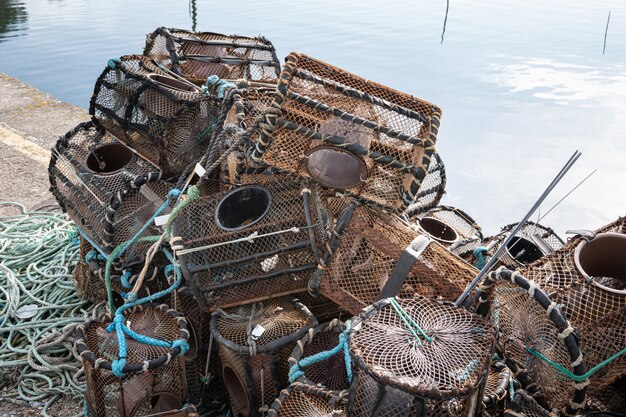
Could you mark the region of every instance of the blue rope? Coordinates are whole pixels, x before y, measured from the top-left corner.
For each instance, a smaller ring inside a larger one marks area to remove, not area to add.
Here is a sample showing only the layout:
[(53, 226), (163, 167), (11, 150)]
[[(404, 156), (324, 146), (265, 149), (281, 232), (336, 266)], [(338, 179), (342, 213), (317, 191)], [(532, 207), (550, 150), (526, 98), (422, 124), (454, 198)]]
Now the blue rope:
[(343, 350), (344, 355), (344, 359), (348, 381), (352, 382), (352, 371), (351, 360), (349, 352), (349, 344), (347, 336), (350, 328), (350, 321), (346, 321), (346, 330), (339, 335), (339, 341), (337, 346), (330, 350), (316, 353), (316, 354), (302, 359), (290, 368), (288, 374), (289, 382), (293, 383), (299, 378), (305, 375), (303, 368), (329, 359)]
[[(391, 297), (389, 299), (392, 306), (397, 313), (403, 321), (411, 333), (415, 336), (421, 346), (421, 341), (418, 336), (415, 332), (414, 329), (420, 332), (423, 337), (429, 342), (432, 342), (432, 340), (418, 324), (401, 306), (395, 299), (396, 298)], [(410, 324), (406, 321), (409, 320)]]
[(236, 84), (227, 81), (219, 78), (217, 75), (212, 75), (208, 77), (204, 87), (204, 91), (205, 95), (209, 95), (209, 87), (213, 87), (217, 88), (217, 98), (224, 98), (225, 90), (228, 88), (232, 88), (236, 87)]
[(101, 255), (103, 259), (107, 259), (108, 256), (104, 250), (100, 248), (100, 246), (93, 241), (80, 227), (77, 227), (77, 230), (84, 239)]
[(487, 261), (487, 257), (486, 255), (489, 249), (484, 246), (478, 246), (478, 247), (474, 249), (473, 254), (475, 256), (476, 260), (475, 267), (480, 270), (483, 268)]
[(90, 250), (85, 256), (84, 260), (88, 263), (92, 261), (92, 260), (101, 261), (106, 261), (108, 257), (101, 255), (98, 251), (94, 249), (95, 250)]
[(108, 60), (107, 65), (110, 69), (116, 69), (119, 63), (120, 64), (122, 63), (121, 59), (117, 58), (113, 58)]
[(131, 276), (131, 270), (129, 269), (126, 270), (125, 269), (120, 277), (120, 281), (123, 288), (131, 288), (132, 285), (131, 284), (129, 280)]

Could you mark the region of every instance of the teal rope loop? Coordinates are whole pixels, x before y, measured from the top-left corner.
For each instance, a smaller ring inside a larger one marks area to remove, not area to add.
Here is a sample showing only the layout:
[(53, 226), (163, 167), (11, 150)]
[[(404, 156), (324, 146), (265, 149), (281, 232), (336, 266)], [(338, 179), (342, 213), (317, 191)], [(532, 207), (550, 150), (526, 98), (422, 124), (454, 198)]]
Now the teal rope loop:
[(84, 258), (85, 262), (89, 263), (93, 260), (98, 261), (106, 261), (108, 257), (104, 256), (95, 249), (88, 251)]
[(140, 299), (130, 300), (132, 292), (127, 295), (127, 303), (117, 309), (113, 321), (106, 328), (106, 332), (111, 332), (115, 329), (118, 343), (118, 358), (112, 362), (112, 372), (116, 377), (121, 378), (125, 376), (123, 369), (126, 364), (127, 350), (126, 339), (126, 335), (140, 343), (159, 347), (163, 347), (173, 349), (177, 347), (180, 348), (180, 355), (183, 356), (189, 349), (189, 345), (186, 340), (178, 339), (171, 341), (166, 341), (146, 336), (135, 332), (124, 325), (124, 320), (123, 311), (138, 305), (150, 302), (169, 294), (179, 288), (182, 283), (182, 275), (174, 268), (176, 280), (169, 288)]
[(212, 75), (208, 77), (203, 89), (205, 95), (209, 95), (212, 88), (217, 89), (217, 97), (221, 99), (224, 98), (225, 92), (227, 88), (236, 88), (236, 84), (219, 78), (217, 75)]
[(626, 353), (626, 348), (623, 349), (610, 357), (604, 361), (598, 364), (582, 375), (576, 375), (561, 365), (553, 361), (546, 357), (538, 351), (534, 349), (527, 346), (526, 350), (533, 355), (552, 366), (552, 367), (565, 376), (577, 382), (581, 382), (586, 380), (594, 374), (600, 369)]
[(416, 339), (419, 345), (422, 346), (421, 340), (419, 336), (416, 332), (416, 329), (428, 342), (432, 342), (432, 338), (430, 338), (418, 324), (414, 320), (401, 306), (394, 298), (388, 298), (392, 307), (400, 317), (404, 323), (407, 328)]
[(121, 59), (117, 58), (113, 58), (108, 60), (107, 65), (110, 69), (116, 69), (118, 65), (122, 63)]
[(123, 271), (122, 275), (120, 277), (120, 282), (123, 288), (127, 288), (125, 289), (131, 288), (130, 278), (131, 276), (131, 271), (132, 270), (128, 269)]
[(487, 261), (487, 257), (486, 254), (488, 253), (488, 249), (484, 246), (479, 246), (474, 249), (473, 254), (476, 259), (475, 267), (480, 270), (483, 268)]
[(340, 352), (343, 351), (348, 381), (352, 382), (352, 369), (351, 358), (349, 352), (349, 347), (348, 334), (350, 327), (350, 321), (346, 321), (346, 330), (339, 335), (339, 341), (337, 346), (330, 350), (316, 353), (316, 354), (302, 359), (297, 363), (291, 366), (288, 373), (289, 382), (293, 383), (299, 378), (305, 376), (304, 368), (329, 359)]

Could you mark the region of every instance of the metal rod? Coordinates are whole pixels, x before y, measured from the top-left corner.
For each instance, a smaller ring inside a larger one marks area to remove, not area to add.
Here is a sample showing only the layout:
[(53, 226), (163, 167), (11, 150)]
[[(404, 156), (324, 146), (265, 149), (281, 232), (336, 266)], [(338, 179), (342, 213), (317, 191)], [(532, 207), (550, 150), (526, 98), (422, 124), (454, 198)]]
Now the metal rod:
[(456, 307), (460, 305), (488, 271), (493, 267), (498, 260), (498, 258), (506, 246), (514, 237), (549, 194), (560, 181), (582, 154), (577, 149), (574, 153), (545, 190), (529, 211), (508, 236), (494, 254), (455, 302)]
[(555, 204), (544, 214), (538, 219), (538, 222), (542, 220), (544, 218), (555, 208), (573, 192), (597, 171), (597, 169), (595, 169), (581, 181), (574, 187), (564, 196)]

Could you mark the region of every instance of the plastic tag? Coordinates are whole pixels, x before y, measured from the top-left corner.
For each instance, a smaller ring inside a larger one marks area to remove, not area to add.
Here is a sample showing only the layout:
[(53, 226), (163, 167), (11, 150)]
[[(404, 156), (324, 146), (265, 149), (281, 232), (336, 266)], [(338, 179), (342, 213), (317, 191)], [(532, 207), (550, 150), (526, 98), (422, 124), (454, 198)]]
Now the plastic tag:
[(195, 166), (194, 171), (198, 176), (203, 177), (206, 172), (206, 171), (198, 162)]
[(257, 324), (251, 333), (251, 336), (253, 340), (256, 340), (262, 336), (266, 329), (262, 326)]
[(169, 218), (169, 215), (163, 215), (161, 216), (157, 216), (154, 220), (155, 225), (158, 226), (162, 226), (166, 224)]
[(37, 314), (38, 306), (35, 304), (30, 304), (20, 307), (16, 312), (16, 314), (17, 318), (24, 319), (28, 319), (33, 317)]

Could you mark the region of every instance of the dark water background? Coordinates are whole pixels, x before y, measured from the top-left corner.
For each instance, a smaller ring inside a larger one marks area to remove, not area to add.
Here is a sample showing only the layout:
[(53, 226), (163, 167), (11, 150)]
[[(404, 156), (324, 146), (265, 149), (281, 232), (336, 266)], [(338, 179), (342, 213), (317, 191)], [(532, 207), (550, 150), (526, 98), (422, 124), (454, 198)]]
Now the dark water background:
[[(489, 234), (497, 232), (500, 226), (519, 220), (575, 149), (581, 149), (583, 156), (540, 209), (544, 213), (592, 170), (599, 170), (541, 222), (562, 233), (568, 228), (595, 228), (626, 213), (626, 3), (617, 0), (579, 1), (554, 1), (451, 0), (444, 42), (441, 38), (446, 6), (445, 1), (348, 1), (326, 0), (293, 2), (282, 0), (249, 1), (196, 1), (194, 5), (185, 0), (0, 0), (0, 69), (59, 98), (86, 108), (96, 79), (109, 57), (142, 52), (145, 35), (160, 26), (249, 35), (263, 34), (274, 43), (281, 58), (291, 51), (303, 52), (370, 79), (407, 92), (443, 107), (443, 116), (438, 145), (448, 172), (447, 194), (441, 203), (458, 206), (474, 217)], [(605, 32), (609, 10), (611, 15), (603, 54)]]

